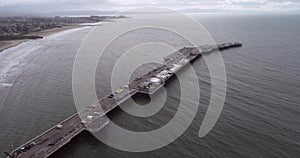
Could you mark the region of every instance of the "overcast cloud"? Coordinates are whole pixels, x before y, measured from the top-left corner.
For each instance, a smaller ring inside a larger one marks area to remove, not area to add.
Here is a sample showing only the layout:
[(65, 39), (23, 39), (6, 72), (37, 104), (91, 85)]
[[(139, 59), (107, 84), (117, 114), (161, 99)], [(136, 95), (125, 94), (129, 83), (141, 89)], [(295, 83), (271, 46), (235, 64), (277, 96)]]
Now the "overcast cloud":
[(199, 1), (193, 0), (62, 0), (58, 1), (50, 0), (0, 0), (0, 7), (1, 13), (8, 11), (8, 12), (29, 11), (37, 12), (42, 11), (54, 12), (63, 11), (74, 11), (87, 10), (110, 11), (122, 11), (138, 7), (154, 6), (155, 7), (164, 7), (177, 10), (194, 11), (199, 11), (203, 10), (208, 11), (210, 10), (215, 11), (240, 11), (263, 12), (300, 12), (300, 0), (203, 0)]

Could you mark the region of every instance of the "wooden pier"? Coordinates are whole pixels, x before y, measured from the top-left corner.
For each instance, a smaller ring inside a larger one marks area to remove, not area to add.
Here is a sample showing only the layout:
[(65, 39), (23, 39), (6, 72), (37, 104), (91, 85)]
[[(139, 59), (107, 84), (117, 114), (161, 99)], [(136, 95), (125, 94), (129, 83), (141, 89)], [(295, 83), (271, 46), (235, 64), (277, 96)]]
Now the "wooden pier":
[(136, 93), (142, 93), (153, 94), (164, 85), (167, 80), (183, 67), (200, 56), (205, 53), (210, 53), (218, 50), (222, 50), (242, 46), (242, 44), (238, 42), (226, 43), (209, 46), (200, 46), (199, 48), (193, 47), (185, 47), (164, 58), (164, 63), (156, 68), (135, 79), (130, 83), (121, 87), (114, 92), (100, 99), (99, 102), (88, 106), (81, 111), (64, 120), (60, 123), (41, 134), (12, 151), (9, 155), (7, 152), (8, 158), (41, 158), (48, 157), (67, 143), (73, 138), (84, 130), (88, 130), (91, 132), (96, 132), (100, 130), (108, 124), (109, 120), (106, 116), (107, 113), (121, 104)]

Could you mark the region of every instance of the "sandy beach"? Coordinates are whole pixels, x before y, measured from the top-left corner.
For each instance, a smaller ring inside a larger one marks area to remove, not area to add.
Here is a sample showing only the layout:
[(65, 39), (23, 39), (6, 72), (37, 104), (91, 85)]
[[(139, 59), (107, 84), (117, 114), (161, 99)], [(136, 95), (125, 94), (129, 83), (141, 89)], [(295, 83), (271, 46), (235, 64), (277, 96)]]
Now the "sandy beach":
[[(32, 36), (38, 36), (45, 37), (59, 32), (71, 29), (82, 27), (86, 26), (84, 25), (70, 25), (68, 26), (64, 26), (60, 28), (56, 28), (44, 30), (37, 32), (35, 32), (27, 34), (27, 35)], [(21, 40), (14, 40), (4, 41), (0, 41), (0, 52), (1, 52), (9, 48), (14, 47), (22, 43), (33, 39), (23, 39)]]

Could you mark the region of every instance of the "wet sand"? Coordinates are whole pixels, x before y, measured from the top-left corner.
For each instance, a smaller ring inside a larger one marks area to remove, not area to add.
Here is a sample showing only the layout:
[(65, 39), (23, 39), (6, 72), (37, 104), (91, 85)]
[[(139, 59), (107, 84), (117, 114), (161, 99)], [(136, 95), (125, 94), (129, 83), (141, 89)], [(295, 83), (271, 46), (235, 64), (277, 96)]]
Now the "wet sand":
[[(86, 26), (84, 25), (71, 25), (67, 26), (64, 26), (60, 28), (56, 28), (44, 30), (37, 32), (35, 32), (27, 34), (29, 36), (39, 36), (44, 37), (60, 32), (71, 29), (82, 27)], [(9, 48), (15, 47), (16, 46), (22, 43), (33, 39), (22, 39), (20, 40), (12, 40), (4, 41), (0, 41), (0, 52), (1, 52)]]

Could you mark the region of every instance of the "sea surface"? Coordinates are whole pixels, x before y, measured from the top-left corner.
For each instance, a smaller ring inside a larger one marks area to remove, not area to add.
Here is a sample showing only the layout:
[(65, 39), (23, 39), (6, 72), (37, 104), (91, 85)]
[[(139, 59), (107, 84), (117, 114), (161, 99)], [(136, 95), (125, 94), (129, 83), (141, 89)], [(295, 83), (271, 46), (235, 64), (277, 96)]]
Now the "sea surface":
[[(53, 158), (112, 157), (116, 158), (121, 157), (135, 158), (142, 157), (192, 157), (197, 158), (201, 157), (256, 158), (260, 157), (265, 158), (283, 157), (294, 158), (300, 157), (300, 44), (300, 15), (220, 15), (192, 14), (191, 16), (206, 28), (216, 42), (226, 42), (239, 41), (243, 43), (243, 47), (223, 51), (222, 55), (225, 65), (227, 76), (227, 90), (225, 104), (218, 121), (211, 132), (203, 138), (198, 138), (198, 132), (208, 106), (211, 92), (210, 78), (207, 66), (202, 58), (192, 64), (199, 78), (199, 85), (201, 89), (199, 108), (192, 124), (182, 136), (168, 146), (153, 151), (137, 153), (121, 151), (108, 146), (98, 140), (90, 133), (84, 132), (77, 136), (68, 144), (52, 156)], [(55, 34), (42, 39), (30, 41), (4, 51), (0, 53), (0, 157), (5, 157), (2, 151), (8, 151), (26, 142), (76, 112), (72, 92), (72, 70), (77, 51), (83, 39), (92, 27), (84, 27)], [(144, 119), (130, 116), (119, 107), (107, 115), (117, 124), (127, 129), (141, 131), (148, 131), (150, 127), (155, 129), (167, 123), (175, 115), (180, 93), (180, 88), (176, 77), (169, 81), (165, 87), (168, 94), (168, 99), (164, 107), (157, 115)], [(97, 69), (96, 79), (97, 93), (99, 97), (110, 93), (110, 72), (115, 61), (116, 50), (111, 50), (112, 54), (106, 53), (104, 64), (108, 66)], [(153, 33), (145, 32), (136, 32), (137, 40), (142, 39), (153, 38)], [(126, 39), (118, 43), (120, 47), (126, 47)], [(147, 98), (143, 98), (136, 102), (147, 102)], [(163, 36), (157, 32), (155, 36)], [(146, 65), (141, 70), (147, 69)]]

